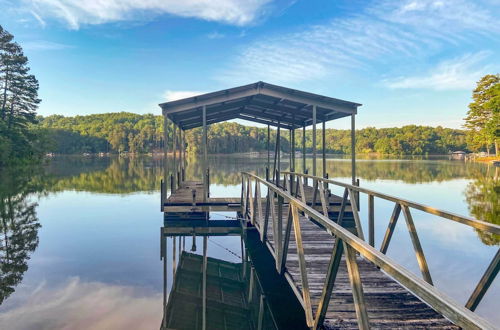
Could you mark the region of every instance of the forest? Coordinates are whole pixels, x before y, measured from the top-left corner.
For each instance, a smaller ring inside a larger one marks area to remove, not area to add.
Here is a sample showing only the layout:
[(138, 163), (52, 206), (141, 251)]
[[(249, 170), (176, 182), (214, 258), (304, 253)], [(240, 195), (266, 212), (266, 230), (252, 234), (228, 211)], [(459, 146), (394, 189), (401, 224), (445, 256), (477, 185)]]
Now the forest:
[[(37, 128), (52, 142), (48, 149), (49, 153), (70, 154), (112, 152), (148, 153), (161, 150), (163, 146), (163, 117), (150, 114), (142, 115), (124, 112), (68, 117), (57, 115), (37, 118), (38, 122)], [(430, 154), (445, 154), (451, 151), (467, 150), (465, 131), (450, 128), (409, 125), (398, 128), (378, 128), (369, 127), (356, 131), (356, 151), (360, 153), (401, 154), (421, 155)], [(245, 126), (232, 121), (210, 125), (208, 131), (209, 149), (210, 153), (234, 153), (267, 151), (267, 128)], [(350, 153), (350, 130), (326, 129), (326, 151), (330, 153), (343, 154)], [(199, 128), (186, 131), (186, 149), (191, 154), (199, 153), (202, 132)], [(282, 131), (281, 138), (282, 151), (288, 152), (290, 148), (288, 131)], [(309, 152), (312, 148), (312, 129), (306, 129), (306, 147)], [(295, 137), (297, 151), (301, 150), (302, 130), (296, 130)], [(271, 131), (271, 148), (276, 140), (276, 129)], [(321, 139), (317, 138), (317, 149), (321, 150)], [(171, 138), (172, 128), (168, 127), (168, 133)]]

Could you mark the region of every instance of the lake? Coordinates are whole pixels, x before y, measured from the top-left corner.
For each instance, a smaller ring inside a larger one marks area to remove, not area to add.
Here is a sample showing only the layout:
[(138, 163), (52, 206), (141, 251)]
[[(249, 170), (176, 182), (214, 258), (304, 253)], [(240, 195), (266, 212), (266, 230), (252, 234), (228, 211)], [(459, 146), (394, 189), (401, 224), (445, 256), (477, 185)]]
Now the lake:
[[(161, 158), (146, 157), (130, 158), (106, 157), (56, 157), (41, 167), (4, 170), (0, 174), (1, 259), (0, 288), (0, 329), (152, 329), (160, 327), (163, 310), (163, 263), (160, 259), (160, 229), (163, 225), (163, 215), (160, 211), (160, 181), (163, 175), (163, 162)], [(451, 161), (443, 157), (427, 158), (418, 157), (401, 159), (364, 157), (357, 161), (357, 171), (361, 186), (464, 215), (500, 224), (500, 169), (485, 164)], [(414, 211), (413, 216), (435, 286), (462, 304), (466, 301), (498, 249), (500, 237), (485, 234), (467, 226)], [(258, 171), (262, 176), (266, 159), (240, 156), (218, 156), (210, 158), (211, 176), (211, 196), (240, 196), (240, 171)], [(419, 270), (405, 223), (399, 221), (387, 255), (420, 276)], [(238, 236), (225, 237), (210, 237), (207, 242), (208, 256), (232, 264), (241, 262), (241, 241)], [(494, 322), (500, 322), (499, 305), (500, 281), (497, 277), (476, 312)], [(375, 242), (379, 247), (394, 204), (376, 200)], [(328, 177), (345, 182), (350, 182), (350, 159), (331, 157), (327, 161)], [(186, 171), (186, 178), (202, 180), (201, 164), (192, 158)], [(366, 198), (360, 197), (361, 215), (366, 229)], [(198, 248), (191, 254), (200, 254), (204, 239), (198, 238), (195, 242)], [(214, 212), (211, 218), (224, 218), (231, 215)], [(167, 251), (174, 251), (173, 240), (167, 239)], [(191, 249), (193, 240), (189, 237), (183, 242)], [(171, 289), (172, 277), (171, 273), (167, 278), (167, 287)], [(172, 272), (172, 260), (168, 259), (168, 273)], [(281, 162), (284, 169), (288, 165), (285, 159)]]

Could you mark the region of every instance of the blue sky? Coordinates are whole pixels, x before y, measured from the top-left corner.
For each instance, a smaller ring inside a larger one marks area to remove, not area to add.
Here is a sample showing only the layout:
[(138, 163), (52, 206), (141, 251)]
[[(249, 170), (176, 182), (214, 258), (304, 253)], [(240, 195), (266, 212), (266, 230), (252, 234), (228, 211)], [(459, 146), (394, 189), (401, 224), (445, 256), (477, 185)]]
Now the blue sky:
[[(500, 0), (383, 0), (379, 1), (337, 0), (210, 0), (0, 0), (0, 24), (14, 35), (29, 57), (32, 70), (39, 80), (42, 102), (39, 113), (43, 115), (56, 114), (70, 115), (120, 111), (160, 114), (157, 104), (166, 100), (255, 82), (259, 80), (362, 103), (357, 119), (358, 127), (388, 127), (412, 124), (452, 127), (460, 128), (475, 83), (483, 74), (500, 72)], [(328, 127), (345, 128), (347, 121), (329, 122)]]

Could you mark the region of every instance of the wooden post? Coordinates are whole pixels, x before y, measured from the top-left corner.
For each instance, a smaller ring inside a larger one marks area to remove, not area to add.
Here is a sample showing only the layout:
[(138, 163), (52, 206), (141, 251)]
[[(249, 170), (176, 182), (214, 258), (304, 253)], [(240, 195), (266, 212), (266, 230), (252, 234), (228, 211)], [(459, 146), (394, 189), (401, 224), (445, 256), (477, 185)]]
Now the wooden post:
[(277, 137), (277, 142), (276, 140), (277, 148), (277, 175), (276, 182), (280, 181), (279, 180), (281, 168), (281, 162), (280, 158), (281, 152), (281, 135), (280, 131), (281, 131), (280, 123), (278, 120)]
[(313, 105), (313, 134), (312, 138), (313, 150), (313, 158), (312, 175), (315, 176), (317, 175), (316, 168), (316, 124), (317, 121), (316, 116), (316, 105)]
[(179, 173), (180, 171), (179, 175), (180, 177), (179, 182), (182, 182), (182, 173), (184, 168), (183, 151), (184, 147), (182, 137), (182, 130), (179, 126), (179, 146), (180, 144), (179, 153), (179, 159), (180, 164), (179, 169), (180, 167)]
[(208, 155), (207, 146), (208, 142), (207, 133), (207, 126), (206, 111), (206, 107), (205, 104), (202, 108), (203, 133), (202, 143), (203, 147), (204, 156), (203, 157), (203, 165), (204, 187), (204, 195), (203, 200), (206, 202), (208, 190), (207, 184), (208, 185), (207, 169), (208, 165)]
[(174, 190), (177, 186), (176, 185), (178, 181), (177, 175), (178, 171), (177, 160), (177, 148), (178, 150), (177, 143), (177, 126), (174, 122), (173, 127), (173, 159), (174, 167), (173, 165), (174, 184)]
[[(293, 128), (290, 130), (291, 138), (290, 136), (291, 142), (291, 159), (290, 170), (291, 172), (295, 172), (295, 128)], [(293, 184), (295, 181), (295, 176), (292, 174), (290, 177), (290, 194), (294, 195), (293, 194), (294, 192), (293, 189)]]
[(326, 137), (326, 133), (325, 120), (323, 120), (322, 125), (322, 162), (323, 170), (322, 175), (323, 173), (323, 178), (326, 178)]
[(208, 236), (204, 236), (203, 239), (203, 267), (202, 274), (203, 278), (202, 279), (202, 330), (206, 330), (207, 326), (207, 266), (208, 262), (207, 257), (207, 242)]
[(166, 238), (163, 233), (163, 226), (161, 229), (161, 240), (163, 259), (163, 322), (164, 328), (167, 328), (167, 313), (166, 315), (167, 309), (168, 296), (168, 292), (167, 271), (168, 271), (167, 264), (167, 245)]
[(167, 156), (168, 152), (168, 118), (165, 113), (164, 116), (163, 128), (164, 132), (164, 143), (163, 147), (164, 151), (164, 176), (163, 174), (164, 179), (163, 181), (164, 185), (163, 190), (164, 188), (164, 199), (162, 202), (162, 206), (164, 205), (163, 204), (166, 200), (167, 196), (168, 178), (168, 160)]
[(373, 248), (375, 245), (375, 236), (374, 215), (374, 196), (370, 194), (368, 196), (368, 215), (369, 235), (369, 243)]
[[(269, 172), (270, 168), (270, 126), (268, 123), (267, 128), (267, 162), (267, 166), (268, 170), (267, 173)], [(267, 179), (269, 179), (268, 177)]]
[(356, 144), (355, 137), (355, 114), (352, 114), (351, 117), (351, 165), (352, 181), (352, 185), (356, 185), (356, 165), (355, 160), (356, 162), (355, 155), (355, 142)]
[(304, 123), (302, 133), (302, 171), (305, 175), (306, 171), (306, 127)]

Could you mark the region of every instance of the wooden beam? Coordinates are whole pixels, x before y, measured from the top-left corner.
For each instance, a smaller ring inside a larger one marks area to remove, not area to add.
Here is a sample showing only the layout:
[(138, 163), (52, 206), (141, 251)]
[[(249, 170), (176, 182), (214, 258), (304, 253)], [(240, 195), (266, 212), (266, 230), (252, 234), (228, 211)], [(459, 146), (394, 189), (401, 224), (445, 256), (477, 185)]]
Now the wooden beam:
[(425, 281), (432, 285), (433, 283), (428, 266), (417, 232), (414, 223), (411, 213), (407, 205), (402, 205), (403, 214), (407, 224), (408, 231), (410, 235), (415, 252), (418, 264), (422, 274)]
[(281, 127), (287, 129), (291, 129), (292, 127), (293, 126), (285, 125), (284, 125), (278, 121), (273, 121), (260, 118), (251, 116), (252, 115), (246, 114), (239, 114), (237, 117), (237, 118), (255, 122), (276, 127), (280, 126)]
[(370, 329), (369, 319), (364, 298), (364, 294), (360, 275), (356, 259), (356, 251), (350, 246), (344, 242), (344, 247), (346, 258), (346, 262), (353, 296), (354, 304), (356, 312), (358, 324), (358, 329)]
[(342, 241), (340, 239), (336, 238), (330, 259), (329, 265), (327, 271), (325, 282), (316, 312), (316, 316), (314, 320), (314, 324), (313, 329), (317, 330), (321, 329), (325, 318), (331, 296), (334, 286), (337, 274), (339, 269), (344, 246)]
[(500, 270), (500, 249), (498, 249), (496, 254), (485, 272), (479, 282), (466, 304), (466, 308), (471, 309), (469, 310), (474, 311), (477, 307)]

